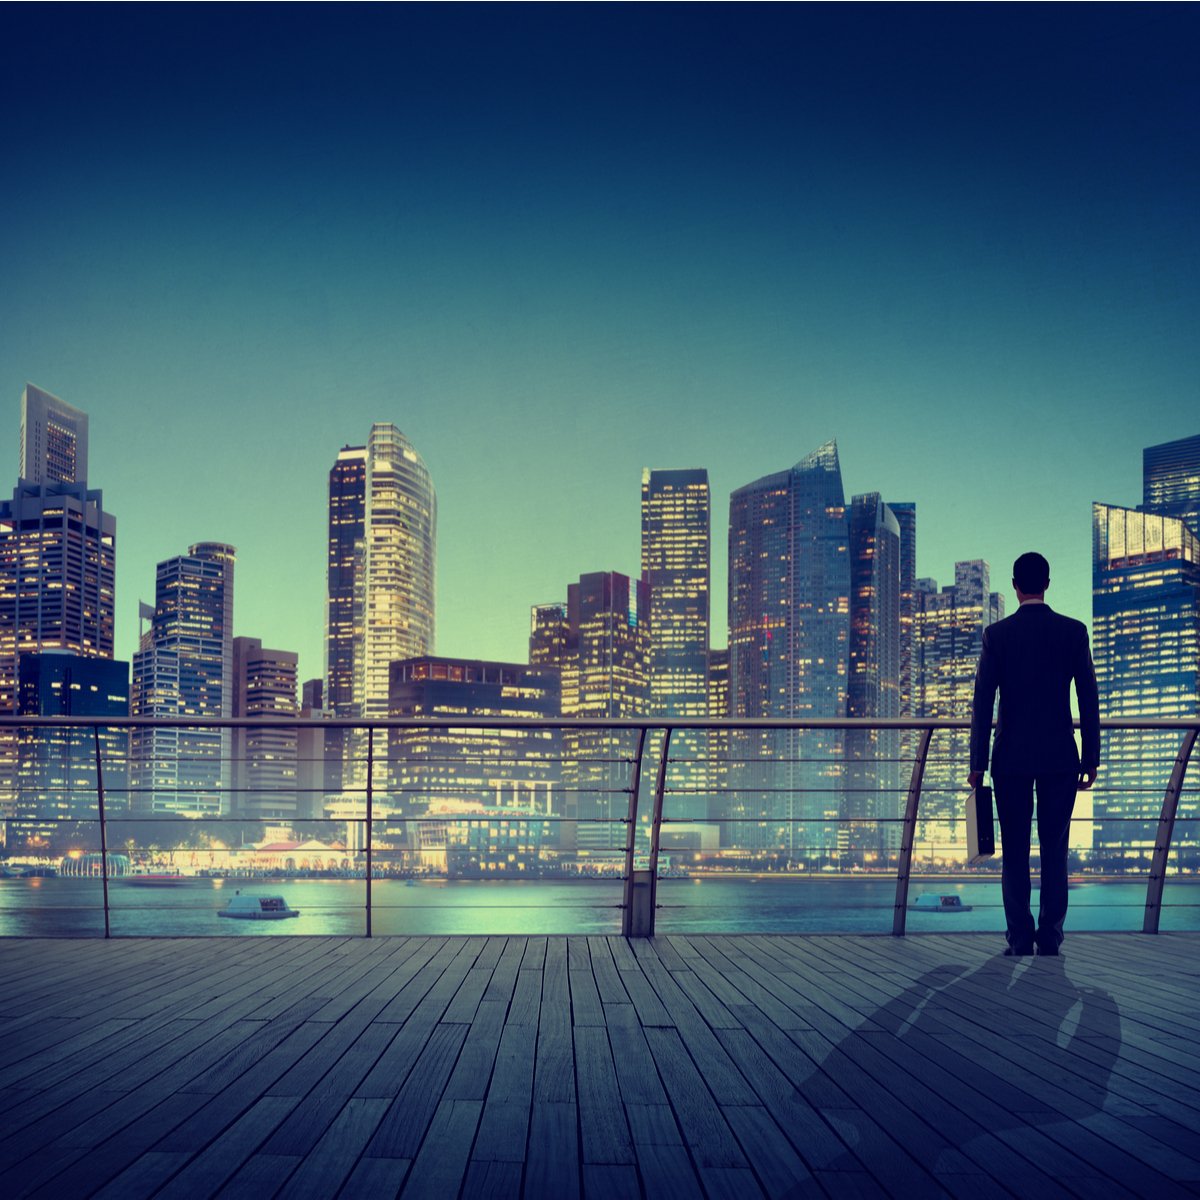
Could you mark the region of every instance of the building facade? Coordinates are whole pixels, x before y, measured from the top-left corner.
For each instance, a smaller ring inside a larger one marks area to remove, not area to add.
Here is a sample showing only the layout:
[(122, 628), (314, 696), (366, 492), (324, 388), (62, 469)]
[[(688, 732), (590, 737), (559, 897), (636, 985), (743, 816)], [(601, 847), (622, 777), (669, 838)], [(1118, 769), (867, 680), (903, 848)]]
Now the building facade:
[[(902, 539), (899, 521), (877, 492), (853, 496), (849, 516), (849, 549), (851, 573), (847, 698), (847, 717), (896, 719), (901, 713), (901, 593)], [(847, 730), (845, 741), (846, 767), (843, 813), (846, 823), (839, 829), (843, 865), (881, 867), (899, 845), (903, 798), (899, 788), (900, 735), (897, 730)]]
[[(850, 600), (849, 531), (836, 443), (830, 441), (788, 470), (768, 476), (735, 491), (730, 498), (728, 598), (731, 717), (808, 718), (845, 717), (847, 701)], [(733, 757), (737, 762), (728, 831), (739, 846), (754, 854), (772, 854), (794, 864), (828, 863), (837, 855), (844, 739), (838, 730), (735, 735)]]
[[(297, 774), (297, 732), (293, 729), (273, 727), (267, 728), (236, 728), (231, 731), (233, 786), (231, 809), (235, 816), (255, 820), (294, 820), (298, 817)], [(297, 715), (297, 653), (264, 648), (260, 639), (236, 636), (232, 642), (233, 717), (294, 721)]]
[[(17, 801), (9, 832), (9, 847), (61, 854), (71, 849), (98, 851), (100, 844), (98, 825), (100, 782), (104, 789), (106, 818), (128, 814), (128, 729), (103, 728), (17, 727)], [(18, 714), (24, 716), (129, 717), (129, 663), (84, 656), (70, 651), (47, 651), (22, 655), (19, 666)], [(97, 743), (100, 757), (98, 778)]]
[[(990, 591), (990, 567), (983, 559), (956, 563), (954, 584), (940, 589), (933, 579), (916, 580), (913, 652), (914, 717), (961, 719), (970, 715), (984, 628), (1004, 617), (1004, 596)], [(969, 766), (969, 730), (937, 731), (925, 771), (914, 848), (915, 858), (933, 866), (961, 862), (966, 842), (964, 788)]]
[[(1097, 503), (1093, 505), (1093, 647), (1102, 719), (1195, 718), (1200, 712), (1200, 539), (1189, 523), (1177, 517)], [(1103, 731), (1100, 775), (1097, 785), (1093, 854), (1098, 865), (1114, 869), (1142, 869), (1152, 858), (1163, 797), (1180, 741), (1178, 731)], [(1200, 866), (1196, 823), (1180, 822), (1176, 827), (1171, 860), (1194, 869)], [(1187, 509), (1188, 498), (1176, 496), (1164, 506)]]
[[(186, 553), (157, 564), (156, 599), (149, 629), (144, 632), (133, 661), (132, 715), (168, 718), (178, 721), (193, 717), (229, 717), (233, 715), (233, 620), (235, 548), (222, 543), (208, 542), (193, 544)], [(136, 814), (148, 816), (229, 816), (231, 811), (232, 747), (229, 729), (173, 729), (150, 727), (136, 730), (130, 743)]]
[(1143, 452), (1143, 510), (1184, 521), (1195, 535), (1200, 536), (1200, 434), (1191, 437), (1145, 448)]
[[(649, 588), (649, 716), (704, 719), (708, 714), (708, 659), (710, 628), (710, 556), (711, 524), (709, 484), (707, 470), (643, 470), (641, 504), (641, 573)], [(705, 734), (681, 729), (673, 734), (663, 813), (671, 820), (705, 819), (710, 804)]]

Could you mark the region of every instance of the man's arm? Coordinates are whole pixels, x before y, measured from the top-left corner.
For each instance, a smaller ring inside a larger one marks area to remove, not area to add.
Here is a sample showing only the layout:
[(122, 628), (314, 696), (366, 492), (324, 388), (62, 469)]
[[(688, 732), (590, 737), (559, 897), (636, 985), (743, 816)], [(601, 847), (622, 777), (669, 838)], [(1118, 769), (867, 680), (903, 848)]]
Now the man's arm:
[(1100, 741), (1098, 687), (1086, 629), (1082, 629), (1074, 673), (1074, 680), (1080, 716), (1081, 748), (1081, 774), (1080, 787), (1084, 789), (1090, 788), (1097, 776), (1100, 759)]
[(984, 629), (982, 639), (982, 648), (976, 676), (972, 708), (972, 720), (970, 736), (970, 772), (968, 779), (970, 786), (975, 787), (981, 783), (988, 764), (996, 690), (998, 686), (998, 677), (995, 661), (990, 646), (989, 629)]

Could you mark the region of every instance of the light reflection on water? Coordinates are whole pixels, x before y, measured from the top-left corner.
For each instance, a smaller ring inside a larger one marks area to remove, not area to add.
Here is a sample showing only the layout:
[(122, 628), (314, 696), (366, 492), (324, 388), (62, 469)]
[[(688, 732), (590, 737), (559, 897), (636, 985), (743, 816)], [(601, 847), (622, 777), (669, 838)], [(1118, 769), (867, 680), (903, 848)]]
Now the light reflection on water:
[[(173, 888), (143, 888), (116, 880), (110, 883), (111, 928), (114, 936), (362, 935), (365, 931), (365, 886), (363, 880), (196, 880)], [(373, 931), (378, 934), (614, 934), (620, 931), (622, 885), (619, 879), (572, 881), (376, 881), (373, 886)], [(895, 879), (820, 879), (774, 876), (660, 880), (657, 932), (890, 933)], [(102, 886), (99, 880), (45, 879), (0, 880), (0, 936), (103, 936)], [(1071, 889), (1067, 930), (1139, 930), (1143, 919), (1145, 880), (1085, 883)], [(915, 878), (909, 894), (958, 894), (973, 911), (957, 913), (908, 912), (908, 929), (913, 932), (999, 931), (1003, 925), (998, 882), (927, 883)], [(301, 917), (282, 921), (232, 921), (216, 917), (239, 888), (244, 894), (283, 895)], [(1162, 917), (1162, 930), (1200, 929), (1200, 888), (1169, 879)]]

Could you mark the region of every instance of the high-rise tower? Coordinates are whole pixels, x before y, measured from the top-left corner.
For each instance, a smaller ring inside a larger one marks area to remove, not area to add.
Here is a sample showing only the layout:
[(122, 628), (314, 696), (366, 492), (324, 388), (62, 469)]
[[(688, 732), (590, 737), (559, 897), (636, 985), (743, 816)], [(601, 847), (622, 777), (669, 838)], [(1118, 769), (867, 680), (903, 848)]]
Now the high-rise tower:
[(1200, 434), (1191, 437), (1145, 448), (1143, 452), (1143, 510), (1183, 520), (1196, 536), (1200, 537)]
[[(901, 525), (877, 492), (852, 497), (849, 519), (849, 548), (851, 572), (847, 716), (857, 718), (897, 718), (900, 714), (900, 679)], [(844, 815), (850, 821), (838, 832), (857, 864), (860, 855), (880, 855), (899, 845), (900, 826), (894, 823), (902, 811), (897, 760), (900, 747), (898, 730), (848, 730), (846, 737), (846, 778)]]
[[(830, 441), (791, 468), (740, 488), (731, 495), (729, 534), (729, 622), (731, 717), (842, 717), (846, 713), (850, 596), (848, 525), (836, 442)], [(739, 844), (758, 851), (772, 850), (798, 863), (830, 856), (836, 848), (843, 738), (837, 731), (788, 732), (740, 736), (734, 758), (748, 760), (731, 783), (740, 790), (734, 804), (737, 814), (753, 822), (733, 829)]]
[[(171, 718), (177, 721), (192, 717), (229, 717), (233, 715), (233, 616), (235, 548), (222, 543), (205, 542), (191, 545), (187, 553), (158, 563), (153, 619), (133, 658), (132, 715)], [(131, 749), (135, 810), (147, 815), (220, 816), (230, 813), (231, 741), (229, 729), (146, 728), (134, 732)]]
[[(87, 487), (87, 415), (28, 384), (21, 403), (21, 475), (10, 499), (0, 503), (0, 714), (17, 712), (18, 661), (21, 655), (67, 650), (83, 657), (112, 659), (114, 646), (116, 519), (104, 511), (102, 492)], [(12, 813), (14, 800), (15, 745), (10, 737), (0, 737), (0, 813)]]
[[(643, 577), (649, 587), (649, 715), (704, 719), (708, 714), (708, 660), (710, 613), (710, 497), (707, 470), (643, 470), (641, 516), (641, 556)], [(673, 819), (705, 818), (708, 809), (705, 739), (701, 732), (681, 730), (673, 735), (671, 767), (666, 780), (669, 796), (665, 811)]]

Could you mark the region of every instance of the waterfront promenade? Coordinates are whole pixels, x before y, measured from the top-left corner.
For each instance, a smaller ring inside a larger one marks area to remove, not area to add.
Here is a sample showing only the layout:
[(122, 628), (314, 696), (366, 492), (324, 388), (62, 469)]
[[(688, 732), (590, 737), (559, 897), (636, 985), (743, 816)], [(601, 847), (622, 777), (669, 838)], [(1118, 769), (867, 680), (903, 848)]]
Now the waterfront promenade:
[(501, 937), (0, 940), (0, 1178), (5, 1197), (388, 1197), (752, 1197), (885, 1196), (1173, 1197), (1200, 1193), (1200, 933), (1070, 935), (1061, 959), (1003, 959), (998, 935), (834, 936)]

